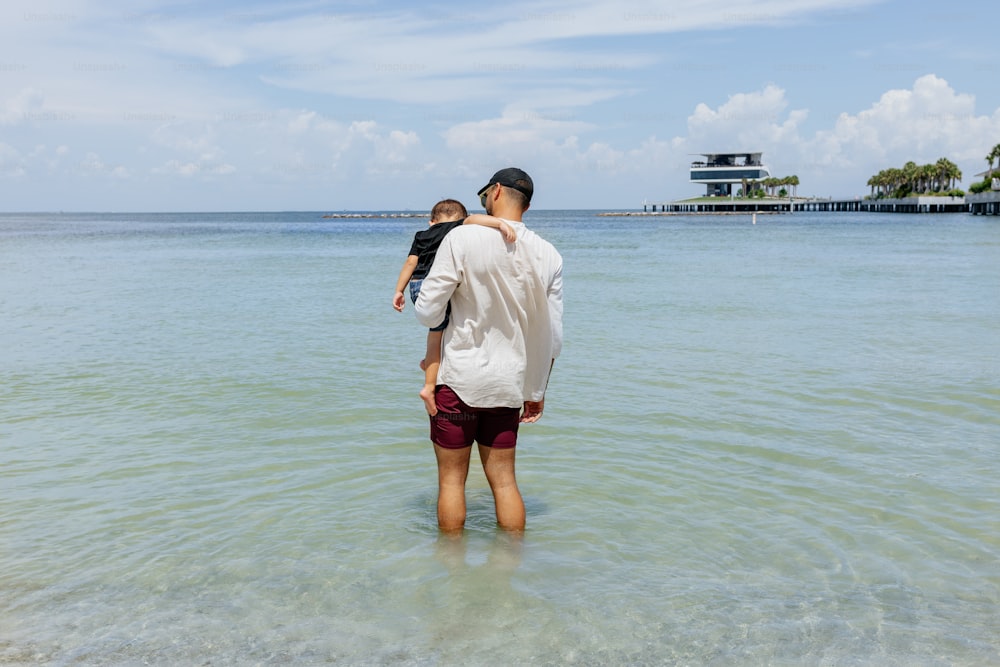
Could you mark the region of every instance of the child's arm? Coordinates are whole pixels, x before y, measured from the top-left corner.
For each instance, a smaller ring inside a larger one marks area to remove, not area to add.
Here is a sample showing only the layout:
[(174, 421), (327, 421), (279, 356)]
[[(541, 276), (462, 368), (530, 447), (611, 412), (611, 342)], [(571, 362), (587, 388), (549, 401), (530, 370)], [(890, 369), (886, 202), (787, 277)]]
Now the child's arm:
[(393, 308), (402, 313), (405, 305), (405, 297), (403, 291), (410, 280), (419, 260), (418, 255), (409, 255), (404, 263), (398, 278), (395, 293), (393, 299)]
[(476, 213), (470, 215), (465, 219), (463, 224), (476, 224), (490, 227), (500, 230), (506, 242), (511, 243), (516, 240), (516, 233), (510, 225), (504, 220), (490, 215)]

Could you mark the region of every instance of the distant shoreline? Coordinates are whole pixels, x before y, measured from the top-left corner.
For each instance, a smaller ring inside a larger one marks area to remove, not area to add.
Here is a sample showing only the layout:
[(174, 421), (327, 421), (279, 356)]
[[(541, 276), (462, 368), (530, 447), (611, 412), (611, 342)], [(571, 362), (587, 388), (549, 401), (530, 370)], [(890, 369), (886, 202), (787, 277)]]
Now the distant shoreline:
[(425, 218), (429, 217), (430, 213), (364, 213), (338, 213), (324, 214), (321, 218), (328, 219), (357, 218)]
[(659, 211), (655, 212), (639, 211), (606, 212), (596, 213), (597, 217), (647, 217), (692, 216), (696, 215), (705, 216), (735, 215), (744, 216), (752, 214), (755, 215), (775, 215), (779, 213), (778, 211), (750, 211), (742, 210), (736, 211), (728, 210), (726, 211), (711, 212), (703, 211)]

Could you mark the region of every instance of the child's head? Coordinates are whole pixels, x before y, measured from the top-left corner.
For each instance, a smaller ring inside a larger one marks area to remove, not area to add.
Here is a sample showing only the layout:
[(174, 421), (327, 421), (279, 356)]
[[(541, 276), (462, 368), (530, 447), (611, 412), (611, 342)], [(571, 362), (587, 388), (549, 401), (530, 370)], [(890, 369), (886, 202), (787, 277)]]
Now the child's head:
[(468, 212), (462, 203), (453, 199), (446, 199), (435, 204), (431, 211), (430, 224), (436, 224), (440, 222), (462, 220), (468, 216)]

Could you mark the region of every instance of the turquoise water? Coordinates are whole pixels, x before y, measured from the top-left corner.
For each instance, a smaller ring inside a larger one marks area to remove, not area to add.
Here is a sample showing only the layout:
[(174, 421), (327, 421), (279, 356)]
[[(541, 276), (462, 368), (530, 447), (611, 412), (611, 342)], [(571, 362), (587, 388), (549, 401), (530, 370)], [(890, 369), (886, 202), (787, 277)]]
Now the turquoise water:
[(418, 392), (424, 336), (412, 313), (391, 310), (392, 288), (419, 219), (322, 219), (320, 214), (181, 214), (1, 215), (0, 223), (0, 664), (174, 665), (187, 664), (974, 665), (1000, 663), (1000, 219), (960, 215), (798, 214), (787, 216), (605, 218), (581, 210), (529, 215), (528, 224), (556, 244), (565, 257), (566, 345), (556, 364), (542, 422), (522, 429), (518, 470), (529, 518), (523, 540), (496, 531), (490, 494), (480, 470), (469, 475), (469, 524), (462, 540), (439, 538), (435, 521), (435, 469)]

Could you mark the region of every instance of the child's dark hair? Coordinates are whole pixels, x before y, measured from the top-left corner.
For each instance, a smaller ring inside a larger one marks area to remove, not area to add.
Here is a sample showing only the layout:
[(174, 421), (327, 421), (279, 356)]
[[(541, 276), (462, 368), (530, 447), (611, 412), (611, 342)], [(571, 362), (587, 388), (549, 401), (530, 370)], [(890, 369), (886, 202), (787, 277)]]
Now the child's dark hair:
[(442, 221), (461, 220), (468, 217), (468, 212), (464, 205), (459, 201), (452, 199), (446, 199), (435, 204), (431, 211), (431, 221)]

